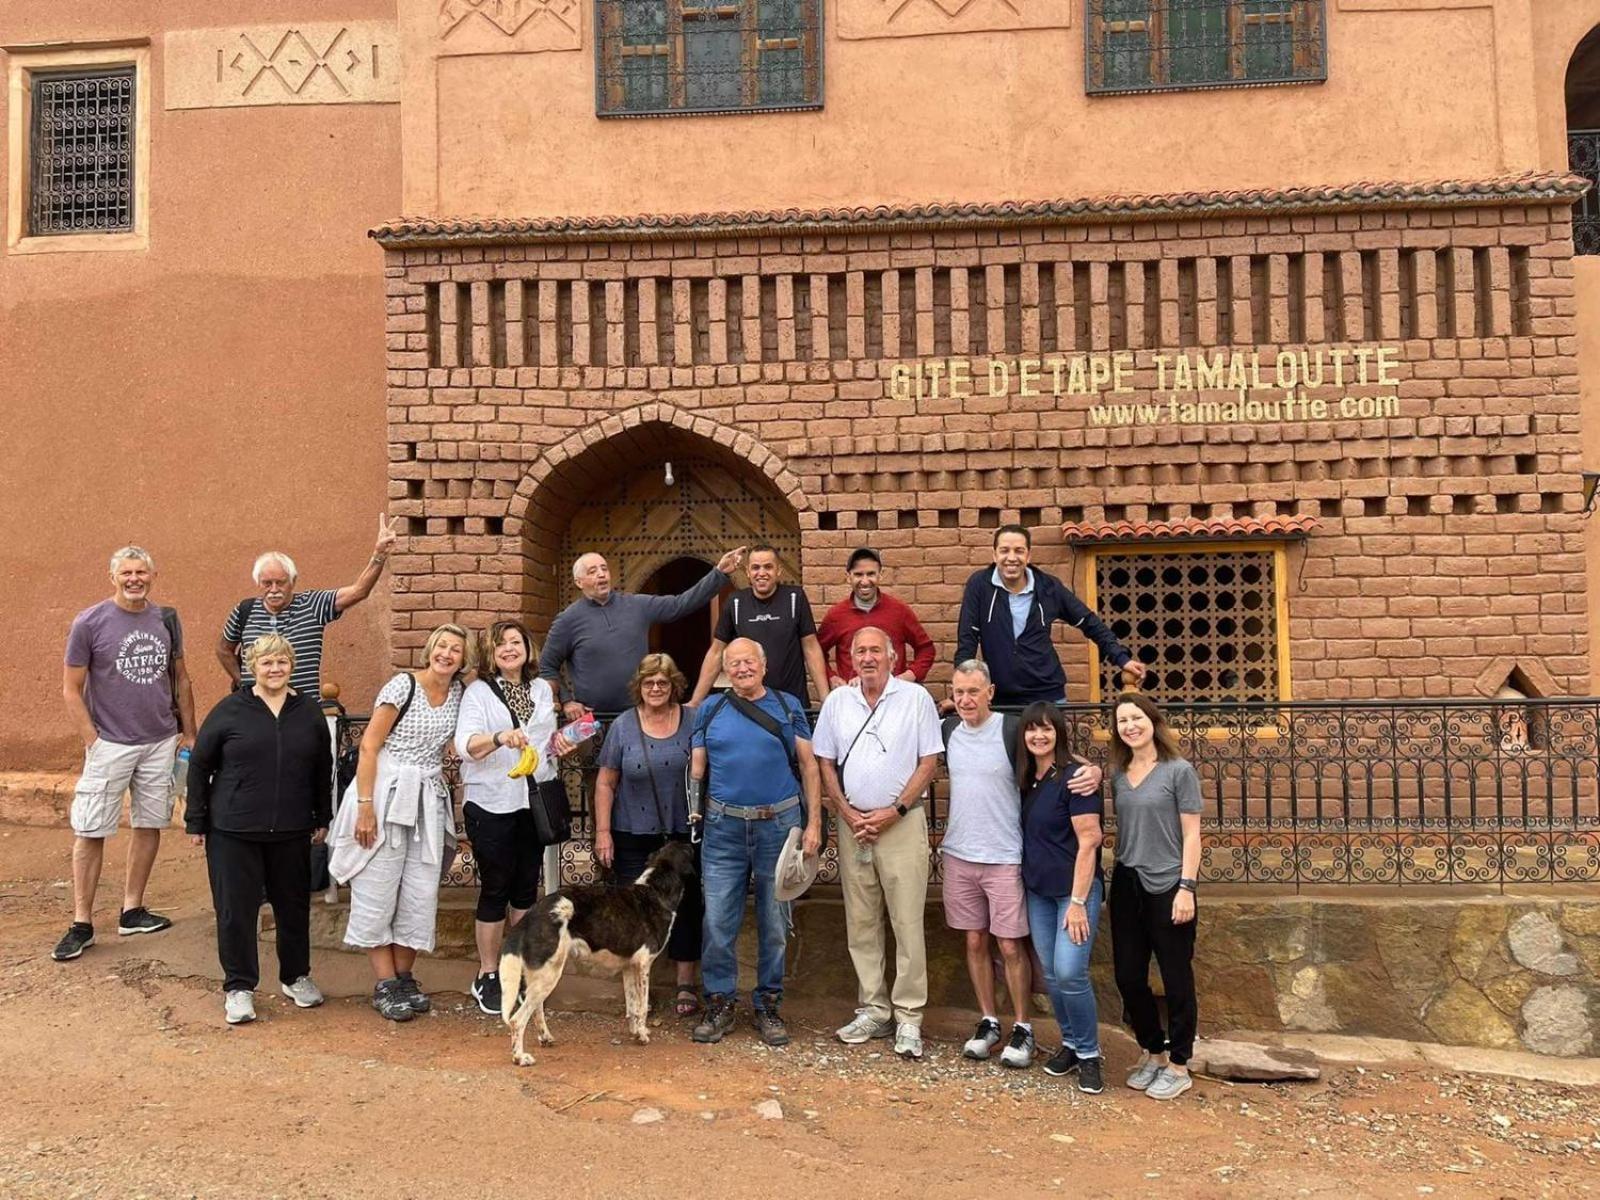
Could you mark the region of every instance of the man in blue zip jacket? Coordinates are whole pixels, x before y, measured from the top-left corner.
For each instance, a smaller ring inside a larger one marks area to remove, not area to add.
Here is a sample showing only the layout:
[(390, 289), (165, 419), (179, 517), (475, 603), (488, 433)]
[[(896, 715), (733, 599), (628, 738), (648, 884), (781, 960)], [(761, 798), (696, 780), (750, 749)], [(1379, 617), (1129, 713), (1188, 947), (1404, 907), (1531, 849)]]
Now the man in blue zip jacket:
[(1055, 621), (1065, 621), (1094, 642), (1103, 656), (1121, 669), (1124, 677), (1135, 686), (1144, 680), (1146, 669), (1091, 610), (1059, 579), (1030, 566), (1031, 536), (1021, 525), (1007, 525), (997, 529), (994, 540), (994, 565), (973, 573), (965, 587), (959, 620), (955, 662), (967, 661), (980, 649), (994, 681), (996, 706), (1019, 706), (1036, 701), (1062, 702), (1065, 695), (1065, 675), (1050, 634)]

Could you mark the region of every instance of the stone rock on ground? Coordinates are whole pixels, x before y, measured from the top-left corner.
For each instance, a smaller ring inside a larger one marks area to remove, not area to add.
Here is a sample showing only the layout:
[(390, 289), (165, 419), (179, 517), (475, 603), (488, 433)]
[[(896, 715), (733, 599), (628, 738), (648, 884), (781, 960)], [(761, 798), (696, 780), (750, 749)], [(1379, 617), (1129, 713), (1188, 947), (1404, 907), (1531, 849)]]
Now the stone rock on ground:
[(758, 1116), (765, 1120), (782, 1120), (784, 1115), (781, 1105), (776, 1099), (766, 1099), (754, 1105), (753, 1110)]
[(1291, 1080), (1317, 1080), (1321, 1073), (1315, 1055), (1306, 1051), (1225, 1040), (1203, 1040), (1197, 1043), (1189, 1065), (1192, 1069), (1214, 1077), (1246, 1082), (1265, 1082)]
[(664, 1121), (664, 1114), (658, 1109), (651, 1107), (645, 1107), (634, 1112), (631, 1118), (631, 1122), (636, 1125), (642, 1125), (658, 1123)]

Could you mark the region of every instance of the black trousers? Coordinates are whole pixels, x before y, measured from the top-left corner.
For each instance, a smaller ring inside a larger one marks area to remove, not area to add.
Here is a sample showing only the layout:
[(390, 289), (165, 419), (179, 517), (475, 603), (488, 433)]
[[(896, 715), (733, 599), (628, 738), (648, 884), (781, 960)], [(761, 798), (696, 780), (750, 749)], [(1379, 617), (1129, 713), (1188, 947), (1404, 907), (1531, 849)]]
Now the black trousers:
[[(699, 849), (695, 848), (696, 877), (689, 880), (677, 910), (665, 952), (673, 962), (698, 962), (700, 958), (703, 918), (703, 896), (699, 875)], [(613, 831), (614, 851), (613, 872), (617, 885), (630, 885), (642, 874), (649, 856), (665, 845), (668, 839), (660, 834), (637, 834)]]
[(508, 908), (523, 910), (531, 908), (537, 898), (544, 848), (538, 840), (532, 812), (526, 808), (510, 814), (489, 813), (468, 800), (463, 807), (465, 830), (478, 868), (480, 891), (475, 913), (476, 921), (494, 923), (506, 920)]
[[(1170, 916), (1177, 887), (1160, 893), (1146, 891), (1135, 870), (1119, 863), (1113, 869), (1109, 904), (1115, 981), (1123, 1001), (1125, 1017), (1142, 1049), (1153, 1054), (1167, 1051), (1173, 1064), (1185, 1065), (1192, 1055), (1197, 1026), (1197, 1003), (1192, 966), (1197, 920), (1174, 925)], [(1165, 996), (1169, 1029), (1164, 1034), (1161, 1014), (1149, 981), (1149, 965), (1152, 953), (1159, 967)]]
[(224, 975), (224, 990), (254, 991), (260, 981), (257, 927), (263, 893), (273, 909), (280, 980), (286, 984), (310, 973), (309, 913), (310, 909), (310, 830), (283, 840), (260, 841), (213, 830), (206, 834), (206, 856), (217, 927), (218, 956)]

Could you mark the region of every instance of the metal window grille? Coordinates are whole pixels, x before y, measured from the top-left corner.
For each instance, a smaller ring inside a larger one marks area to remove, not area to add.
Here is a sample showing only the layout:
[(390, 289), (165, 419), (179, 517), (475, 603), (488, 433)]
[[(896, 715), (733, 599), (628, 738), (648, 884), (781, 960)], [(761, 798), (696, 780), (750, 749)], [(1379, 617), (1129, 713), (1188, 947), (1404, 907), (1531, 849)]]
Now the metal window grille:
[(1588, 180), (1591, 186), (1573, 209), (1574, 253), (1582, 255), (1600, 254), (1600, 197), (1596, 196), (1600, 188), (1600, 130), (1573, 130), (1568, 132), (1569, 165), (1572, 171)]
[(1326, 43), (1322, 0), (1086, 0), (1086, 89), (1092, 94), (1323, 81), (1326, 77)]
[[(1279, 625), (1276, 602), (1275, 554), (1270, 550), (1250, 552), (1101, 554), (1096, 556), (1096, 606), (1119, 640), (1136, 647), (1151, 672), (1145, 686), (1163, 704), (1279, 700)], [(1120, 690), (1116, 668), (1102, 660), (1102, 695), (1113, 696)]]
[(822, 104), (821, 0), (596, 0), (597, 54), (597, 112), (603, 116), (715, 113), (816, 108)]
[(32, 78), (28, 232), (34, 236), (130, 231), (134, 223), (135, 69), (130, 66), (106, 70), (35, 74)]

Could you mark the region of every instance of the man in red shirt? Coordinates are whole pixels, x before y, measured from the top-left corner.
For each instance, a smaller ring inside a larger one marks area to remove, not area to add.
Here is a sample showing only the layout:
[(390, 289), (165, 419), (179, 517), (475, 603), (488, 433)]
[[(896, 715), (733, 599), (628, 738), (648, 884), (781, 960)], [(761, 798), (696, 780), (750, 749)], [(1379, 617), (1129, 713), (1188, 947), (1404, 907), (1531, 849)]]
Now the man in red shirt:
[(916, 615), (908, 605), (880, 589), (881, 558), (876, 551), (865, 547), (853, 551), (846, 569), (852, 592), (828, 611), (816, 634), (825, 658), (831, 660), (830, 687), (844, 686), (854, 678), (855, 671), (850, 655), (855, 632), (869, 625), (884, 630), (892, 640), (897, 661), (908, 666), (897, 677), (910, 682), (922, 682), (933, 664), (936, 648)]

